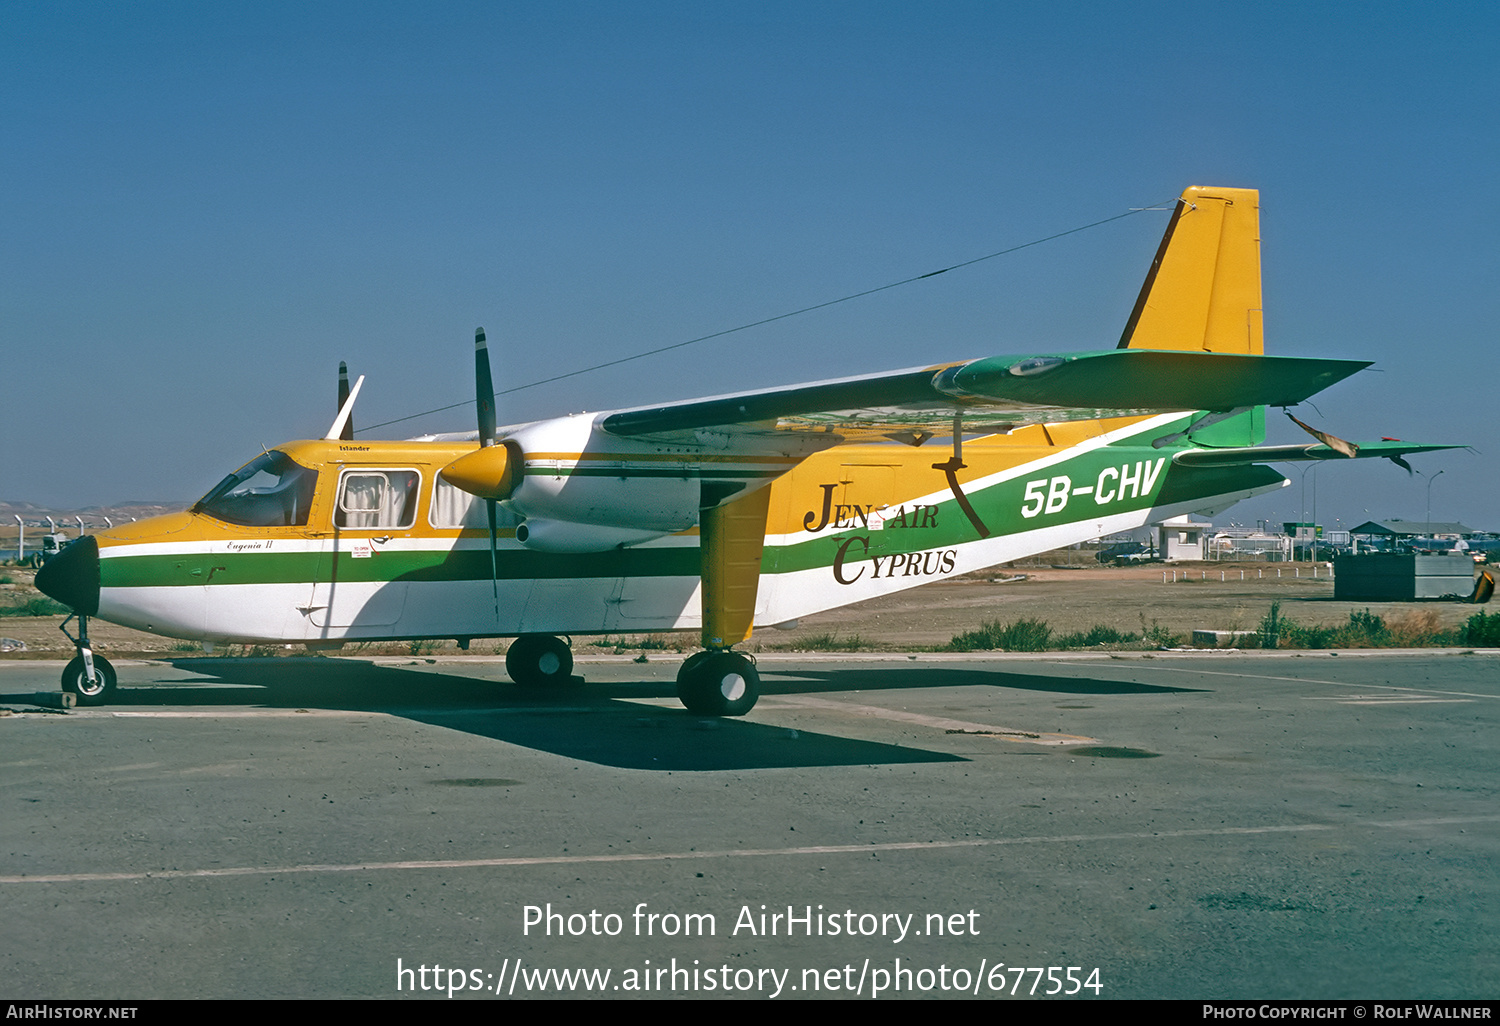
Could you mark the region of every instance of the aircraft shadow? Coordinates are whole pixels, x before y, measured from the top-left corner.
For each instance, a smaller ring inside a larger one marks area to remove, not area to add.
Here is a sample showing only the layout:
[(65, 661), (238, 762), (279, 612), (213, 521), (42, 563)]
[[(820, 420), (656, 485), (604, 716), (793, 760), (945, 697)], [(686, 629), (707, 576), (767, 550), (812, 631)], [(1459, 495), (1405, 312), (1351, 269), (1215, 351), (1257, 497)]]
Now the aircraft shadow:
[(762, 695), (785, 694), (812, 694), (831, 692), (983, 686), (1064, 695), (1142, 695), (1198, 692), (1202, 689), (1091, 679), (949, 667), (915, 666), (898, 669), (805, 669), (789, 675), (797, 679), (778, 682), (776, 670), (762, 669)]
[[(113, 706), (134, 709), (190, 704), (199, 708), (253, 706), (271, 709), (311, 709), (379, 712), (582, 761), (628, 769), (691, 771), (953, 762), (967, 760), (947, 753), (768, 725), (751, 720), (703, 718), (679, 708), (662, 708), (629, 699), (675, 699), (675, 685), (660, 681), (527, 689), (505, 682), (431, 670), (376, 665), (358, 660), (305, 658), (221, 659), (199, 657), (167, 661), (178, 670), (201, 675), (200, 679), (159, 679), (147, 687), (120, 686)], [(762, 693), (764, 697), (979, 686), (1062, 695), (1144, 695), (1191, 692), (1199, 689), (929, 665), (921, 667), (808, 669), (783, 674), (768, 666), (763, 669)]]
[(773, 726), (740, 719), (703, 718), (678, 708), (658, 708), (621, 699), (675, 697), (675, 685), (661, 682), (618, 685), (578, 685), (530, 690), (504, 682), (339, 659), (192, 659), (170, 661), (176, 668), (214, 678), (209, 681), (162, 680), (149, 689), (123, 686), (116, 692), (115, 706), (139, 707), (191, 704), (201, 707), (254, 705), (263, 708), (307, 708), (378, 712), (575, 759), (621, 768), (666, 771), (701, 771), (966, 761), (950, 754)]

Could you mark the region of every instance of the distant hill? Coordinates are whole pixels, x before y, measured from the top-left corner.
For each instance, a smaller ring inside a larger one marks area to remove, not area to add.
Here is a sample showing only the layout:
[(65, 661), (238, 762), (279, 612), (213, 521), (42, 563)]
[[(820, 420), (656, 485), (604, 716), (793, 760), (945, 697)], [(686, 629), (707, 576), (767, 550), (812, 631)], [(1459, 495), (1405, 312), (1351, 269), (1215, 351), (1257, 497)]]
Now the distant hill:
[(105, 517), (117, 524), (187, 509), (192, 505), (192, 501), (168, 502), (150, 502), (134, 501), (72, 509), (60, 508), (0, 499), (0, 536), (13, 537), (16, 532), (15, 517), (20, 516), (28, 528), (38, 526), (45, 528), (48, 515), (62, 527), (71, 527), (76, 531), (75, 517), (81, 517), (88, 529), (105, 528)]

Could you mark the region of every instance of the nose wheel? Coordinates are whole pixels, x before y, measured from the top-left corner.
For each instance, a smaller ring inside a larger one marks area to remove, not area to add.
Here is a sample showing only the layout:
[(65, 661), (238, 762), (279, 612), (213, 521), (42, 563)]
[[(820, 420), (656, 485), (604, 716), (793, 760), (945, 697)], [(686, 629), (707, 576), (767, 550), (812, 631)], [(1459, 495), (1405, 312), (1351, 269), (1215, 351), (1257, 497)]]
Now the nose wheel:
[(720, 716), (742, 716), (749, 712), (758, 701), (759, 679), (754, 662), (746, 655), (728, 650), (709, 650), (695, 654), (684, 661), (677, 677), (679, 698), (688, 710), (699, 715)]
[[(75, 694), (79, 705), (102, 705), (111, 699), (117, 684), (117, 675), (112, 665), (103, 656), (93, 655), (88, 662), (81, 654), (69, 662), (62, 675), (62, 686), (64, 690)], [(92, 661), (92, 672), (87, 664)]]
[(107, 659), (93, 653), (87, 637), (87, 617), (80, 615), (78, 619), (79, 625), (79, 636), (75, 639), (66, 629), (71, 616), (60, 625), (60, 629), (73, 642), (78, 653), (66, 666), (61, 679), (62, 689), (76, 695), (79, 705), (101, 705), (110, 700), (117, 686), (117, 673)]

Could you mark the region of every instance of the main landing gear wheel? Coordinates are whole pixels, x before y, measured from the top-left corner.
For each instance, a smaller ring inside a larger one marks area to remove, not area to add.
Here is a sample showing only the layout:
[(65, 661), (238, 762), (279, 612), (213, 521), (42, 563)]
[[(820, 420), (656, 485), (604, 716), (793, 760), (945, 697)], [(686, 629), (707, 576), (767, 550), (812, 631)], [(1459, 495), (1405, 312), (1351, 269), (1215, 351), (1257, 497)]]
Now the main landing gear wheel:
[(117, 685), (117, 674), (108, 660), (95, 653), (92, 657), (95, 674), (94, 679), (89, 679), (83, 657), (78, 655), (68, 663), (62, 675), (62, 686), (64, 690), (75, 694), (79, 705), (102, 705), (110, 699)]
[(564, 684), (572, 679), (573, 659), (570, 648), (562, 639), (552, 635), (528, 634), (519, 637), (512, 643), (506, 654), (506, 671), (515, 683), (528, 686)]
[(678, 696), (688, 710), (699, 715), (728, 716), (743, 716), (753, 708), (758, 698), (759, 678), (754, 663), (749, 657), (731, 650), (700, 652), (684, 661), (678, 675)]

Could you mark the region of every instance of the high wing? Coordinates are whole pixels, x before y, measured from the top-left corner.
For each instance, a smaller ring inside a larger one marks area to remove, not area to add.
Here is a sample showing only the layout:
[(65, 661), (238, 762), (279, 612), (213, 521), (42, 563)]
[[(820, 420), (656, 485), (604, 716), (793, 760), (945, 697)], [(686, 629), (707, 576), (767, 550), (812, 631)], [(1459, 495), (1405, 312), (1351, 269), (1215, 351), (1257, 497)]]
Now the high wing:
[[(995, 434), (1032, 424), (1198, 411), (1227, 415), (1257, 406), (1291, 407), (1363, 368), (1370, 362), (1181, 351), (1118, 349), (1083, 353), (996, 357), (643, 407), (599, 415), (597, 425), (610, 435), (667, 445), (700, 443), (705, 429), (723, 435), (726, 447), (752, 442), (748, 436), (797, 431), (853, 443), (893, 440), (915, 445), (956, 430)], [(1157, 440), (1158, 447), (1174, 444), (1173, 463), (1180, 466), (1229, 467), (1260, 463), (1386, 458), (1400, 463), (1404, 455), (1461, 447), (1386, 439), (1377, 442), (1194, 447), (1191, 430)]]
[(503, 501), (532, 524), (517, 534), (534, 546), (571, 551), (596, 551), (694, 527), (700, 512), (769, 483), (814, 453), (844, 443), (893, 440), (917, 446), (938, 434), (952, 435), (956, 450), (964, 433), (1001, 434), (1025, 425), (1197, 411), (1224, 418), (1262, 406), (1292, 406), (1369, 364), (1363, 362), (1193, 351), (1117, 349), (1084, 353), (998, 357), (611, 412), (542, 421), (501, 430), (498, 444), (483, 446), (446, 466), (442, 476), (454, 485), (489, 501)]
[(1196, 410), (1224, 412), (1259, 405), (1290, 407), (1367, 366), (1369, 362), (1178, 351), (1118, 349), (1085, 353), (1003, 356), (637, 408), (600, 415), (599, 428), (617, 437), (687, 442), (697, 430), (748, 428), (835, 432), (853, 442), (881, 436), (905, 439), (950, 431), (956, 415), (968, 429), (996, 432), (1028, 424)]

